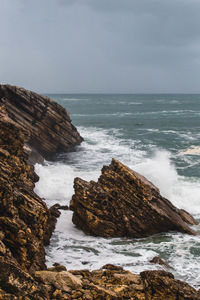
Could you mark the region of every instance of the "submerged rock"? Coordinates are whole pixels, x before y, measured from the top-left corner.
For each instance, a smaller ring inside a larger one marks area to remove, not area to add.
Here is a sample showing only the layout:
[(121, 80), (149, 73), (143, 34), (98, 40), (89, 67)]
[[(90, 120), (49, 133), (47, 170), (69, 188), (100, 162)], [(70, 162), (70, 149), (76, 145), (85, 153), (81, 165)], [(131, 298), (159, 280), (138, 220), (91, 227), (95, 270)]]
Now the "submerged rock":
[(75, 192), (70, 203), (70, 208), (74, 211), (72, 220), (77, 227), (83, 230), (86, 234), (90, 234), (95, 236), (112, 237), (121, 237), (125, 236), (137, 238), (144, 237), (161, 232), (174, 231), (178, 231), (194, 235), (196, 233), (186, 224), (196, 224), (194, 218), (188, 213), (175, 207), (170, 201), (160, 195), (159, 189), (144, 177), (127, 167), (117, 160), (113, 159), (109, 166), (103, 166), (102, 173), (97, 182), (92, 181), (88, 182), (76, 177), (74, 183)]
[(49, 159), (55, 154), (59, 152), (64, 152), (81, 143), (83, 139), (79, 134), (76, 128), (72, 124), (68, 112), (61, 106), (50, 98), (46, 97), (19, 87), (8, 85), (0, 85), (0, 105), (5, 105), (7, 111), (10, 118), (16, 122), (19, 126), (29, 132), (29, 138), (27, 142), (30, 147), (29, 156), (30, 154), (30, 162), (33, 163), (42, 161), (42, 157)]

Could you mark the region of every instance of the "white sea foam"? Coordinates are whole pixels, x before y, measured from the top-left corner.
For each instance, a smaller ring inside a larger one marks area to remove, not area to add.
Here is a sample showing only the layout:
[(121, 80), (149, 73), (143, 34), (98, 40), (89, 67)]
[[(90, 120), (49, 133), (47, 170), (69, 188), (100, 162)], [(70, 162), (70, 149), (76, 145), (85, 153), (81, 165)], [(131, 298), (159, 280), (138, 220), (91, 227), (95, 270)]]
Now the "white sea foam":
[[(159, 187), (161, 194), (169, 199), (177, 206), (185, 209), (200, 217), (200, 205), (199, 201), (200, 181), (196, 179), (183, 177), (178, 175), (175, 167), (171, 161), (171, 153), (158, 149), (150, 156), (144, 151), (139, 150), (137, 146), (137, 141), (128, 140), (124, 140), (119, 130), (112, 129), (108, 130), (81, 127), (79, 130), (81, 134), (85, 139), (78, 151), (67, 155), (67, 161), (62, 160), (55, 163), (46, 162), (44, 166), (36, 165), (36, 171), (40, 177), (40, 181), (36, 184), (36, 192), (42, 197), (46, 198), (48, 205), (52, 205), (58, 202), (62, 204), (68, 204), (73, 194), (73, 183), (74, 177), (80, 177), (86, 180), (97, 180), (102, 166), (110, 163), (112, 157), (116, 158), (148, 178), (154, 184)], [(174, 272), (177, 278), (185, 280), (198, 287), (199, 283), (200, 266), (198, 262), (198, 252), (199, 242), (197, 237), (174, 233), (162, 234), (147, 238), (137, 240), (125, 238), (121, 239), (106, 239), (87, 236), (81, 231), (74, 226), (71, 220), (73, 212), (67, 211), (62, 213), (51, 241), (51, 245), (47, 247), (47, 262), (49, 266), (56, 261), (67, 266), (68, 269), (77, 269), (86, 268), (93, 269), (100, 268), (103, 264), (110, 263), (121, 265), (134, 272), (140, 272), (146, 269), (164, 268), (163, 267), (152, 265), (149, 261), (153, 256), (158, 255), (165, 259), (175, 268)], [(197, 255), (191, 254), (196, 251)], [(200, 230), (199, 225), (196, 229)]]
[(191, 147), (187, 149), (180, 152), (181, 155), (200, 155), (200, 146), (191, 146)]

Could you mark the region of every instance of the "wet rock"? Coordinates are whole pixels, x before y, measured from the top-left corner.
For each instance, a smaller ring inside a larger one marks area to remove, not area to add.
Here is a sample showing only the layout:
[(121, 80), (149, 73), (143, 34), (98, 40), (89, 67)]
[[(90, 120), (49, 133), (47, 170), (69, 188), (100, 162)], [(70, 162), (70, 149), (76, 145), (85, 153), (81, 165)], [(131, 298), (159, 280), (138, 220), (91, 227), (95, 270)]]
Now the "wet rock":
[(59, 209), (60, 210), (69, 210), (69, 207), (66, 205), (62, 205), (64, 206), (60, 206)]
[(136, 172), (130, 169), (114, 158), (109, 166), (103, 166), (102, 173), (97, 182), (92, 181), (88, 182), (76, 177), (74, 183), (75, 192), (70, 203), (70, 209), (74, 210), (73, 217), (73, 223), (87, 234), (106, 237), (121, 237), (125, 236), (138, 238), (147, 236), (161, 232), (174, 231), (178, 231), (194, 235), (195, 233), (187, 224), (196, 224), (196, 222), (186, 211), (185, 213), (177, 208), (168, 200), (160, 195), (159, 189), (156, 187), (144, 177)]
[(102, 269), (113, 270), (122, 270), (124, 269), (120, 266), (118, 266), (111, 264), (107, 264), (103, 266)]
[(26, 141), (31, 148), (30, 157), (30, 163), (42, 162), (43, 158), (47, 159), (51, 159), (54, 154), (61, 152), (65, 152), (77, 145), (80, 144), (83, 139), (71, 122), (68, 112), (62, 107), (51, 99), (19, 87), (8, 85), (0, 85), (0, 105), (5, 105), (7, 111), (10, 118), (29, 133), (29, 139)]
[(152, 263), (161, 265), (167, 268), (172, 268), (169, 264), (159, 257), (157, 256), (153, 257), (150, 261)]

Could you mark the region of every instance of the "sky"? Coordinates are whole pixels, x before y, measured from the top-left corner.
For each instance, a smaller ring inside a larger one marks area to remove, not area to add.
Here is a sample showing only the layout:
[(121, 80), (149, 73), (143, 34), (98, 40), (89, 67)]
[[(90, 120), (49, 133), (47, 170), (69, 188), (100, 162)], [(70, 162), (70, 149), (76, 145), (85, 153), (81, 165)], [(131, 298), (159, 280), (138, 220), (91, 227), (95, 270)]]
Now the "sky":
[(0, 82), (21, 86), (38, 92), (51, 93), (200, 93), (200, 0), (195, 0), (0, 0), (0, 26), (1, 30), (0, 45)]

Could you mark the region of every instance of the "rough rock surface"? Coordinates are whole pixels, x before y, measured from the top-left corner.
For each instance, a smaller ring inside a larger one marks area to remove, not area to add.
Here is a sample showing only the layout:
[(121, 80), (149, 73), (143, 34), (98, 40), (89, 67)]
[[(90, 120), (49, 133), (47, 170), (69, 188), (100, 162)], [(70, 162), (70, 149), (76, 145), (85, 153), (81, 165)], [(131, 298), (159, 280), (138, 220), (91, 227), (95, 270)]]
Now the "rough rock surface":
[(25, 142), (29, 137), (28, 133), (10, 119), (5, 111), (4, 107), (0, 106), (0, 271), (0, 288), (6, 293), (11, 293), (16, 296), (29, 295), (35, 299), (46, 299), (46, 289), (40, 286), (30, 275), (37, 270), (45, 269), (45, 257), (44, 244), (49, 242), (50, 237), (56, 221), (55, 214), (55, 209), (49, 210), (44, 202), (33, 191), (35, 182), (38, 181), (38, 177), (35, 173), (33, 167), (27, 164), (28, 156), (23, 148)]
[(50, 299), (81, 299), (90, 300), (94, 299), (103, 300), (119, 300), (123, 299), (136, 300), (182, 300), (186, 299), (191, 300), (195, 300), (200, 299), (200, 294), (193, 288), (187, 284), (178, 280), (175, 280), (172, 274), (164, 271), (145, 271), (137, 275), (114, 266), (109, 265), (109, 269), (107, 265), (100, 270), (96, 270), (91, 272), (87, 270), (73, 271), (63, 271), (59, 272), (47, 271), (37, 271), (35, 277), (48, 287)]
[(74, 223), (87, 234), (106, 237), (120, 237), (125, 236), (138, 238), (147, 236), (161, 232), (173, 231), (178, 231), (190, 234), (196, 234), (186, 223), (193, 224), (197, 224), (191, 215), (185, 211), (179, 210), (168, 200), (160, 195), (159, 189), (145, 178), (127, 167), (114, 158), (109, 166), (103, 166), (102, 173), (97, 182), (92, 181), (87, 182), (79, 178), (75, 178), (74, 183), (75, 194), (73, 196), (69, 207), (74, 211), (73, 218)]
[(81, 143), (82, 139), (75, 127), (72, 124), (68, 112), (62, 107), (51, 99), (19, 87), (8, 85), (0, 85), (0, 105), (5, 104), (9, 117), (13, 120), (20, 126), (29, 132), (29, 138), (27, 142), (31, 148), (31, 158), (33, 162), (42, 160), (41, 156), (47, 159), (51, 158), (55, 153), (64, 152)]

